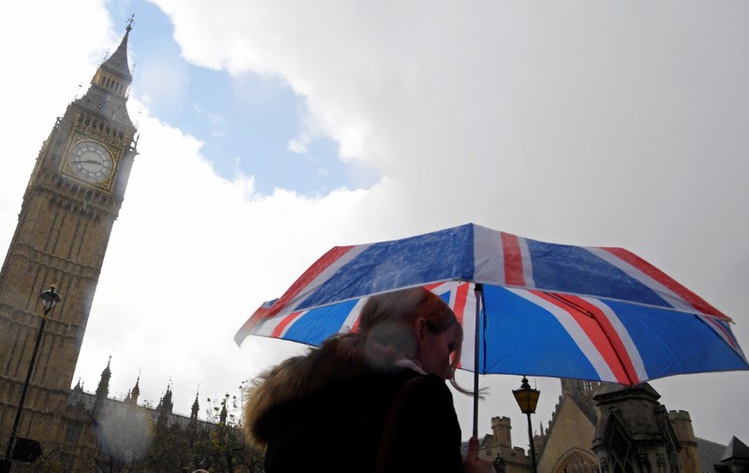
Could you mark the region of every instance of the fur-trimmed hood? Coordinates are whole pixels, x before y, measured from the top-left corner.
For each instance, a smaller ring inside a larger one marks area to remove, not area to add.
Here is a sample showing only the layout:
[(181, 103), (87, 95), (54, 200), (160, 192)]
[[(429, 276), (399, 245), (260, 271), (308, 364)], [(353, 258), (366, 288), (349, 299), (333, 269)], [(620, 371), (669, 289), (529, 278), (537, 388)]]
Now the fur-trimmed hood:
[(260, 430), (260, 420), (274, 407), (305, 398), (334, 382), (360, 377), (367, 372), (386, 372), (396, 368), (395, 361), (398, 357), (396, 353), (381, 347), (365, 349), (361, 338), (356, 334), (345, 334), (327, 339), (320, 348), (313, 348), (307, 354), (290, 358), (254, 379), (247, 390), (244, 408), (244, 423), (245, 435), (249, 442), (263, 449), (268, 441)]

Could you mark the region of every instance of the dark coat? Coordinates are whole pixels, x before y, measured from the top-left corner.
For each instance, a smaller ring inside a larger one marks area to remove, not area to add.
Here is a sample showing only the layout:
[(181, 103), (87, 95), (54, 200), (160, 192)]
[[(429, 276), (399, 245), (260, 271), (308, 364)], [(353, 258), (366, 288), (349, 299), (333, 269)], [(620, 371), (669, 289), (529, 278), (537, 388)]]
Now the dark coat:
[(265, 471), (271, 473), (310, 471), (339, 472), (374, 472), (384, 425), (394, 398), (410, 378), (421, 378), (409, 388), (393, 430), (387, 457), (386, 472), (463, 472), (460, 449), (461, 433), (451, 394), (444, 380), (432, 375), (425, 376), (405, 368), (387, 373), (371, 373), (365, 376), (334, 381), (319, 390), (270, 407), (258, 419), (257, 428), (267, 440)]

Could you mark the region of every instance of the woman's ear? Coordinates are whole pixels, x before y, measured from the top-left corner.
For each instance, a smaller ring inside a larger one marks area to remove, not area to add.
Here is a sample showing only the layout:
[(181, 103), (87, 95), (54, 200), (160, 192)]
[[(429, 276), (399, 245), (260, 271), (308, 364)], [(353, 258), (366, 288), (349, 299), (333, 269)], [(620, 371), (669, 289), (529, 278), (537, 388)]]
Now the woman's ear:
[(416, 338), (420, 345), (424, 339), (427, 330), (427, 326), (425, 318), (421, 317), (417, 319), (414, 325), (414, 334)]

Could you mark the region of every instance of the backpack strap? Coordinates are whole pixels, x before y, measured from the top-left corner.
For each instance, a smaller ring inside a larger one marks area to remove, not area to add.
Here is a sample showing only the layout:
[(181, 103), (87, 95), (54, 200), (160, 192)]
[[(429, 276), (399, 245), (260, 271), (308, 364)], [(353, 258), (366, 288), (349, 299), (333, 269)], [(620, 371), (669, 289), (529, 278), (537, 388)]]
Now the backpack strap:
[(423, 376), (414, 376), (407, 380), (394, 398), (385, 420), (376, 460), (375, 473), (385, 473), (387, 470), (389, 452), (395, 427), (403, 407), (405, 400), (410, 392), (419, 381), (423, 379)]

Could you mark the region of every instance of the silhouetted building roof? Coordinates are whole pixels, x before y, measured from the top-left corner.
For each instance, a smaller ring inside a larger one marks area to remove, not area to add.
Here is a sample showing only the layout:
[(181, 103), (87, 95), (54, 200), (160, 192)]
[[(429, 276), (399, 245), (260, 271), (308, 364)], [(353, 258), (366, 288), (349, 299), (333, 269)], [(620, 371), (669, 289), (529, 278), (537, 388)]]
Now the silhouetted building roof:
[(720, 461), (721, 457), (726, 449), (726, 446), (712, 441), (696, 437), (695, 439), (697, 443), (697, 449), (703, 473), (714, 473), (714, 465)]
[(732, 459), (749, 459), (749, 447), (740, 440), (734, 436), (730, 441), (728, 446), (723, 453), (720, 459), (720, 461)]

